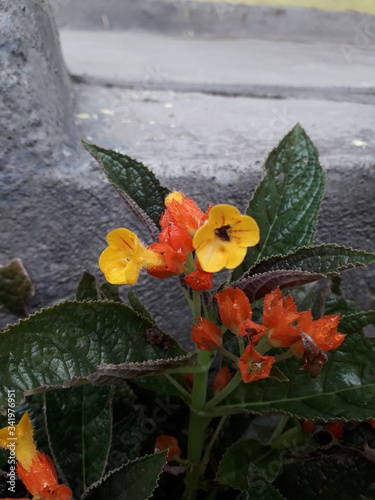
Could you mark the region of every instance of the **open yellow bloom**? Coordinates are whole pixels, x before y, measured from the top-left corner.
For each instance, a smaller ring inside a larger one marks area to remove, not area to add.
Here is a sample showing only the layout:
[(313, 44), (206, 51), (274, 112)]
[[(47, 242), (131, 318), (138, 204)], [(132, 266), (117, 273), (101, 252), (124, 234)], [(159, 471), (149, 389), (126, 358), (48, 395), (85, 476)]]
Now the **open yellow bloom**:
[(210, 210), (207, 221), (196, 233), (193, 239), (193, 244), (202, 269), (207, 272), (218, 272), (224, 268), (233, 269), (240, 265), (244, 258), (247, 252), (247, 247), (255, 246), (259, 241), (259, 227), (254, 219), (246, 215), (241, 215), (238, 209), (230, 205), (222, 204), (215, 206)]
[(21, 464), (24, 469), (29, 470), (33, 460), (36, 456), (37, 450), (33, 436), (33, 428), (28, 413), (26, 412), (17, 425), (6, 427), (0, 430), (0, 446), (7, 450), (10, 443), (14, 443), (14, 453), (18, 462)]
[(101, 270), (104, 274), (107, 281), (112, 284), (125, 284), (134, 285), (138, 279), (139, 273), (141, 268), (148, 269), (154, 267), (165, 267), (165, 263), (162, 255), (147, 249), (140, 242), (138, 236), (129, 230), (124, 228), (119, 228), (108, 233), (107, 240), (109, 247), (104, 250), (101, 255), (99, 261), (99, 265)]

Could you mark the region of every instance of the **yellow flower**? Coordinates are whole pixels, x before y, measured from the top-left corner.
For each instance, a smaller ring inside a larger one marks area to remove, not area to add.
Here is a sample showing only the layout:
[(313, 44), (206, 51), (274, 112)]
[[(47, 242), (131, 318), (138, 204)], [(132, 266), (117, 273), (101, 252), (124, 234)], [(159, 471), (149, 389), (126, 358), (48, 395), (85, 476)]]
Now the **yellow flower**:
[(101, 270), (104, 274), (107, 281), (112, 284), (125, 284), (134, 285), (138, 278), (141, 267), (147, 269), (153, 267), (165, 267), (164, 259), (161, 255), (146, 248), (141, 244), (137, 235), (125, 228), (119, 228), (108, 233), (107, 240), (109, 247), (104, 250), (101, 255), (99, 261), (99, 265)]
[(37, 450), (33, 436), (33, 428), (28, 413), (26, 412), (17, 425), (6, 427), (0, 430), (0, 446), (4, 448), (13, 451), (17, 460), (25, 470), (29, 471), (33, 460), (36, 456)]
[(200, 264), (203, 270), (207, 272), (218, 272), (224, 268), (233, 269), (240, 265), (244, 258), (247, 252), (247, 247), (255, 246), (259, 240), (259, 228), (255, 220), (248, 216), (240, 214), (239, 210), (235, 207), (230, 205), (221, 204), (213, 207), (210, 211), (208, 216), (208, 220), (196, 233), (193, 239), (193, 244)]

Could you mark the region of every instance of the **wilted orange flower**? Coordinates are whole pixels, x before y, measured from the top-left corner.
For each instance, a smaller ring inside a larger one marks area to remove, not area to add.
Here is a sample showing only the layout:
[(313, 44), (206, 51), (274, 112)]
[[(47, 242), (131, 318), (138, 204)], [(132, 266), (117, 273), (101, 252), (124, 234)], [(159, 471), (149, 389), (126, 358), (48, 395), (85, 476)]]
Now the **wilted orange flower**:
[(239, 368), (242, 376), (242, 380), (247, 383), (266, 378), (268, 377), (273, 364), (275, 360), (275, 358), (271, 356), (263, 356), (256, 351), (252, 345), (248, 345), (245, 350), (243, 355), (239, 358), (238, 363)]
[(229, 383), (232, 379), (232, 377), (231, 372), (227, 365), (221, 368), (221, 369), (217, 374), (215, 378), (213, 383), (213, 387), (214, 393), (216, 393), (222, 391)]
[(221, 347), (222, 343), (222, 333), (219, 327), (207, 319), (203, 317), (196, 318), (197, 324), (192, 326), (192, 339), (197, 345), (199, 349), (210, 351)]
[(247, 252), (247, 248), (256, 245), (259, 240), (259, 229), (257, 224), (254, 219), (246, 215), (241, 215), (239, 211), (236, 207), (229, 205), (221, 204), (211, 208), (208, 214), (208, 219), (196, 232), (193, 239), (193, 244), (198, 258), (203, 270), (210, 272), (218, 272), (224, 268), (233, 269), (237, 267), (243, 260)]
[(300, 330), (295, 323), (300, 317), (293, 299), (290, 295), (286, 298), (284, 297), (279, 288), (278, 288), (265, 296), (263, 311), (263, 325), (268, 329), (267, 333), (270, 344), (275, 347), (289, 347), (300, 340)]
[(192, 238), (199, 227), (204, 216), (203, 212), (191, 198), (187, 198), (182, 192), (175, 191), (166, 197), (165, 202), (166, 210), (162, 216), (160, 223), (162, 228), (166, 227), (168, 224), (172, 223), (186, 231)]
[(180, 448), (179, 448), (177, 439), (171, 436), (166, 435), (162, 435), (156, 439), (155, 448), (156, 451), (163, 451), (169, 448), (169, 451), (166, 460), (169, 462), (182, 453)]
[[(70, 500), (72, 495), (71, 490), (65, 485), (59, 485), (56, 470), (52, 461), (49, 457), (37, 450), (34, 440), (33, 433), (33, 428), (28, 413), (25, 413), (18, 424), (13, 427), (6, 427), (0, 430), (0, 446), (14, 452), (17, 462), (17, 473), (24, 483), (30, 493), (39, 500), (50, 500), (54, 499), (63, 500)], [(9, 444), (13, 442), (14, 450)]]
[[(312, 338), (318, 347), (320, 349), (325, 352), (335, 349), (340, 346), (346, 336), (345, 334), (342, 334), (337, 331), (339, 320), (339, 314), (325, 316), (314, 321), (312, 317), (311, 310), (300, 313), (297, 326)], [(304, 349), (301, 339), (292, 346), (292, 350), (296, 353), (303, 353)]]
[(196, 291), (209, 290), (213, 288), (212, 282), (213, 278), (213, 273), (209, 273), (202, 270), (197, 258), (195, 262), (196, 266), (196, 270), (186, 276), (185, 279), (186, 284)]

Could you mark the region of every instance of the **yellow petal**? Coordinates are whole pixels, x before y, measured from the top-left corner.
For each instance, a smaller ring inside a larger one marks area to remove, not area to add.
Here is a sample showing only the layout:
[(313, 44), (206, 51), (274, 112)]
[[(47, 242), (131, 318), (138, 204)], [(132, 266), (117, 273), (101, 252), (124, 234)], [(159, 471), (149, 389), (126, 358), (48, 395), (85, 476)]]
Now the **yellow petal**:
[(233, 223), (231, 227), (231, 238), (235, 241), (240, 245), (245, 247), (254, 246), (259, 242), (260, 235), (259, 228), (255, 220), (249, 216), (241, 216), (238, 220)]
[(225, 247), (227, 255), (227, 262), (225, 266), (228, 269), (233, 269), (240, 265), (244, 259), (246, 255), (247, 251), (247, 246), (239, 246), (234, 240), (225, 244)]
[(232, 225), (233, 221), (241, 217), (239, 210), (235, 207), (230, 205), (222, 204), (213, 206), (209, 213), (208, 223), (211, 224), (216, 228), (218, 228), (227, 225)]
[(221, 270), (226, 266), (228, 259), (228, 254), (226, 250), (226, 245), (217, 238), (212, 240), (208, 240), (198, 247), (196, 251), (197, 256), (200, 264), (203, 270), (207, 272), (217, 272)]
[(33, 428), (27, 411), (20, 420), (19, 424), (15, 425), (15, 429), (6, 427), (0, 430), (0, 445), (6, 449), (10, 449), (9, 445), (14, 442), (16, 459), (18, 460), (25, 470), (29, 471), (37, 450), (34, 440), (33, 433)]
[(212, 227), (210, 223), (207, 223), (198, 229), (193, 238), (193, 247), (196, 249), (201, 245), (206, 242), (210, 240), (214, 240), (216, 238), (213, 226)]
[(108, 233), (107, 238), (108, 245), (114, 250), (121, 250), (124, 252), (124, 256), (133, 256), (138, 250), (140, 245), (139, 240), (137, 235), (129, 230), (124, 228), (118, 228)]
[(127, 265), (125, 269), (124, 270), (126, 281), (121, 284), (125, 284), (134, 285), (137, 281), (140, 271), (141, 266), (139, 261), (132, 259)]

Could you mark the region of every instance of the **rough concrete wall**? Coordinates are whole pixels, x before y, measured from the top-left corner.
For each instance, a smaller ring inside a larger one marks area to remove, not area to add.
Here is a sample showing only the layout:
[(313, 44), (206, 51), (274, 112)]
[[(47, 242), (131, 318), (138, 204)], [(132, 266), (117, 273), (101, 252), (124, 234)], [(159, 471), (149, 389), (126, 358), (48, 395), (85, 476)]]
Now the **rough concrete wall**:
[[(107, 147), (119, 148), (150, 166), (169, 187), (183, 189), (205, 208), (208, 201), (215, 203), (227, 201), (245, 209), (244, 199), (255, 187), (261, 176), (261, 166), (268, 152), (294, 123), (280, 131), (271, 130), (271, 137), (260, 137), (259, 131), (270, 128), (279, 101), (203, 94), (171, 92), (167, 89), (153, 92), (151, 98), (140, 82), (140, 93), (115, 87), (77, 85), (78, 99), (76, 112), (90, 115), (76, 134), (72, 126), (71, 89), (61, 57), (54, 27), (43, 2), (34, 0), (0, 0), (1, 97), (0, 124), (3, 132), (0, 138), (0, 264), (5, 264), (12, 258), (21, 257), (35, 286), (36, 294), (28, 305), (31, 312), (72, 296), (83, 268), (100, 275), (97, 262), (100, 253), (105, 247), (105, 234), (118, 226), (136, 229), (138, 225), (95, 163), (76, 143), (80, 137)], [(367, 118), (366, 105), (333, 104), (296, 100), (293, 94), (284, 103), (305, 127), (318, 147), (327, 176), (327, 189), (318, 228), (320, 241), (341, 243), (374, 251), (375, 232), (374, 217), (373, 176), (374, 166), (369, 149), (355, 149), (351, 140), (358, 137), (372, 144), (373, 129), (368, 118), (352, 132), (352, 120), (342, 120), (353, 112)], [(161, 325), (181, 338), (188, 338), (191, 318), (177, 284), (171, 290), (170, 281), (158, 282), (145, 275), (135, 290), (146, 302)], [(374, 266), (371, 271), (353, 270), (345, 275), (347, 289), (352, 298), (359, 298), (364, 308), (375, 307)], [(116, 123), (110, 129), (103, 121), (108, 115), (100, 115), (102, 108), (114, 109)], [(0, 312), (0, 326), (16, 321), (16, 317)], [(343, 130), (340, 140), (331, 132), (336, 126)], [(134, 111), (125, 116), (121, 111), (121, 105)], [(330, 121), (323, 117), (328, 107)]]
[[(51, 210), (57, 204), (51, 176), (57, 178), (62, 175), (59, 168), (77, 148), (77, 142), (74, 123), (72, 117), (72, 86), (60, 51), (57, 32), (47, 3), (35, 0), (0, 0), (0, 164), (0, 265), (6, 265), (11, 258), (21, 257), (38, 287), (42, 287), (40, 271), (43, 266), (43, 249), (49, 238), (48, 232)], [(0, 323), (16, 320), (11, 316), (0, 312)], [(60, 251), (55, 247), (54, 252)]]
[(34, 163), (36, 158), (45, 163), (51, 160), (53, 150), (60, 154), (63, 144), (70, 145), (73, 139), (72, 118), (72, 88), (59, 49), (56, 30), (47, 5), (41, 1), (31, 0), (0, 0), (0, 46), (1, 74), (0, 99), (2, 104), (0, 114), (1, 135), (0, 140), (0, 166), (3, 171), (12, 167), (26, 168), (26, 164)]

